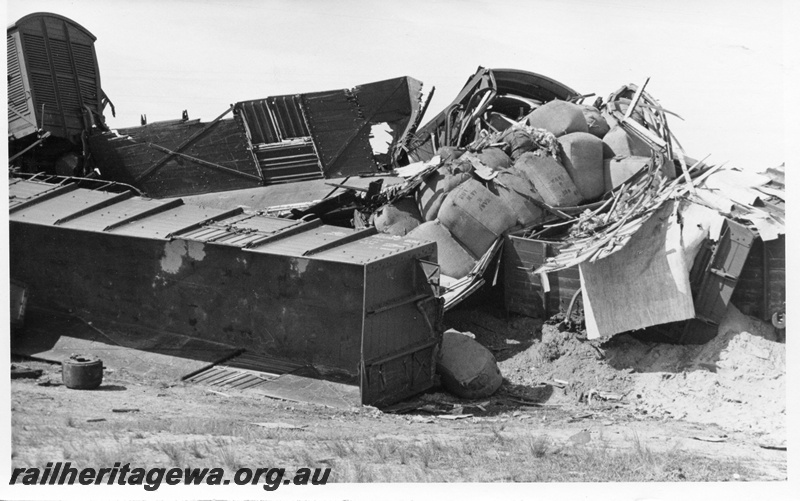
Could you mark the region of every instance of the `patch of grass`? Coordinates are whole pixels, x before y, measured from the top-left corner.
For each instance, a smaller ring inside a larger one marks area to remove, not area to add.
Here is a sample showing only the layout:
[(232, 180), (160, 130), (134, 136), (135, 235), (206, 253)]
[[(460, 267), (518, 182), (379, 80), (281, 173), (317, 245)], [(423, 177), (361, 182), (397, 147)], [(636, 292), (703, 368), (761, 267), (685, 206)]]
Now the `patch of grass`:
[(462, 456), (472, 457), (480, 454), (479, 444), (474, 440), (472, 440), (463, 442), (460, 446), (460, 451)]
[(229, 471), (235, 471), (244, 465), (242, 465), (235, 448), (231, 444), (227, 444), (218, 448), (217, 456), (223, 464), (227, 467)]
[(546, 435), (536, 435), (538, 436), (533, 436), (528, 439), (527, 445), (530, 450), (530, 452), (533, 457), (538, 459), (542, 458), (546, 455), (551, 444), (551, 439)]
[(189, 451), (193, 457), (198, 459), (202, 459), (206, 457), (206, 453), (208, 450), (207, 446), (203, 448), (205, 448), (205, 452), (200, 450), (201, 446), (196, 440), (191, 443), (189, 447)]
[(502, 424), (499, 428), (493, 427), (491, 429), (492, 434), (495, 441), (502, 445), (505, 444), (508, 439), (500, 432), (506, 427)]
[(374, 450), (382, 462), (387, 462), (394, 455), (398, 448), (396, 441), (377, 440), (373, 442)]
[(380, 481), (376, 479), (375, 470), (371, 465), (358, 461), (345, 461), (339, 465), (340, 474), (331, 477), (334, 482), (355, 483), (362, 483)]
[(654, 454), (646, 444), (639, 438), (638, 434), (634, 432), (632, 439), (634, 455), (640, 460), (642, 464), (652, 467), (656, 466), (657, 462)]
[(333, 440), (327, 444), (329, 448), (333, 454), (340, 458), (345, 458), (349, 455), (355, 450), (351, 439), (342, 438), (342, 439)]
[(507, 430), (490, 427), (491, 433), (453, 446), (435, 439), (416, 444), (399, 442), (371, 441), (372, 456), (382, 459), (384, 463), (368, 464), (362, 458), (353, 456), (350, 448), (340, 444), (347, 459), (336, 462), (337, 482), (421, 482), (470, 481), (493, 482), (503, 481), (524, 482), (625, 482), (648, 481), (710, 481), (729, 480), (734, 472), (746, 478), (749, 470), (738, 462), (705, 458), (675, 449), (667, 450), (655, 450), (634, 434), (622, 448), (613, 448), (601, 436), (584, 445), (572, 447), (560, 443), (547, 435), (531, 435), (519, 440)]
[(184, 466), (185, 462), (185, 455), (184, 450), (180, 446), (173, 443), (159, 443), (157, 445), (158, 449), (166, 455), (169, 459), (171, 464), (179, 467)]
[(445, 463), (453, 463), (459, 460), (457, 450), (435, 439), (434, 439), (427, 442), (419, 448), (419, 457), (425, 467), (429, 468), (432, 463), (439, 461)]
[(221, 437), (213, 437), (213, 441), (216, 446), (218, 447), (222, 447), (230, 445), (231, 442), (230, 439)]
[(525, 481), (544, 482), (627, 482), (650, 481), (712, 481), (727, 480), (730, 476), (726, 471), (740, 472), (747, 469), (736, 461), (726, 460), (713, 460), (674, 449), (665, 451), (654, 451), (635, 435), (630, 439), (630, 446), (619, 450), (612, 449), (602, 440), (580, 447), (574, 447), (559, 453), (545, 453), (530, 471), (530, 475)]
[(431, 463), (436, 457), (436, 452), (432, 446), (430, 441), (423, 446), (419, 448), (419, 452), (418, 456), (420, 460), (425, 468), (429, 468)]
[(304, 447), (299, 453), (300, 459), (300, 464), (304, 466), (309, 467), (312, 465), (318, 464), (318, 457), (311, 453), (309, 448)]
[(86, 449), (85, 453), (77, 453), (76, 456), (84, 464), (88, 466), (106, 467), (110, 467), (116, 462), (120, 462), (120, 464), (135, 463), (136, 457), (135, 449), (125, 444), (119, 443), (113, 444), (97, 443)]
[(401, 465), (405, 465), (409, 463), (409, 459), (414, 456), (409, 447), (406, 446), (399, 449), (399, 460)]

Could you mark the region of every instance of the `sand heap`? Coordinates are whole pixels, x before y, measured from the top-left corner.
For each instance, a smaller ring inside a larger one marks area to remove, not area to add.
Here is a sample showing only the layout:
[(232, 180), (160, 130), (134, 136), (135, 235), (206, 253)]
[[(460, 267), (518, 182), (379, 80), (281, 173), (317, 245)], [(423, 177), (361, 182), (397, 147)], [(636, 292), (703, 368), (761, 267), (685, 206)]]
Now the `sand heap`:
[[(785, 344), (779, 341), (772, 325), (743, 314), (731, 304), (718, 330), (718, 336), (704, 345), (678, 345), (643, 341), (628, 335), (620, 335), (597, 347), (588, 342), (579, 341), (574, 333), (560, 332), (553, 326), (543, 325), (541, 339), (534, 339), (528, 348), (505, 357), (498, 352), (499, 366), (505, 378), (514, 385), (532, 386), (540, 382), (557, 379), (569, 382), (569, 387), (553, 392), (552, 402), (577, 402), (577, 398), (592, 389), (624, 395), (622, 404), (636, 413), (657, 417), (680, 419), (702, 423), (714, 423), (727, 430), (764, 435), (773, 442), (785, 442), (786, 410)], [(473, 329), (479, 332), (478, 341), (488, 340), (488, 333), (473, 323)], [(509, 337), (522, 337), (510, 323), (507, 330)], [(493, 325), (491, 331), (497, 332), (499, 326)]]
[(642, 407), (656, 413), (667, 413), (675, 418), (704, 423), (714, 423), (726, 429), (767, 435), (785, 440), (786, 387), (785, 368), (785, 344), (778, 342), (775, 330), (771, 325), (744, 315), (731, 304), (714, 340), (702, 346), (659, 345), (651, 346), (643, 343), (639, 350), (629, 345), (608, 350), (609, 363), (618, 366), (627, 362), (638, 373), (634, 379), (633, 392), (629, 395), (630, 401), (639, 401)]

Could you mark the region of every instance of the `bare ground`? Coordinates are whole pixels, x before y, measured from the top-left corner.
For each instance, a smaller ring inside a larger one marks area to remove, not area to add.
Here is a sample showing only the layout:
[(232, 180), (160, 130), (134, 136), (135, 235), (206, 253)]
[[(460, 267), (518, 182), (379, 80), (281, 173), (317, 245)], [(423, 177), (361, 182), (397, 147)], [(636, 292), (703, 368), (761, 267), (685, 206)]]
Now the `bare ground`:
[(494, 352), (506, 380), (496, 395), (482, 401), (464, 401), (436, 389), (386, 413), (366, 406), (343, 411), (310, 404), (271, 399), (235, 390), (216, 391), (210, 388), (131, 373), (123, 367), (107, 368), (103, 385), (95, 391), (70, 390), (60, 384), (60, 365), (26, 360), (18, 363), (45, 370), (41, 378), (12, 380), (12, 467), (42, 466), (51, 461), (70, 461), (77, 465), (98, 467), (126, 461), (139, 466), (248, 467), (331, 467), (331, 481), (348, 482), (685, 481), (786, 480), (787, 474), (785, 426), (784, 345), (759, 324), (735, 315), (717, 339), (704, 346), (689, 347), (646, 342), (625, 335), (604, 344), (591, 343), (531, 319), (465, 308), (447, 314), (447, 325), (469, 333)]

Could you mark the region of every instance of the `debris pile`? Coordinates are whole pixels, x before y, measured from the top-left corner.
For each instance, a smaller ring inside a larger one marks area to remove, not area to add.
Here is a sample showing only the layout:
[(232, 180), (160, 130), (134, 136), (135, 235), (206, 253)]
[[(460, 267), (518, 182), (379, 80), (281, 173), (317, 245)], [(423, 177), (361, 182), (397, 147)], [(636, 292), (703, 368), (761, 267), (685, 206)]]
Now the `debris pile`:
[[(674, 167), (645, 141), (659, 144), (668, 133), (661, 110), (649, 114), (651, 122), (646, 122), (644, 112), (636, 116), (641, 122), (626, 130), (624, 126), (631, 100), (621, 96), (635, 92), (635, 87), (626, 87), (611, 96), (610, 105), (603, 106), (598, 99), (593, 106), (559, 100), (537, 103), (527, 99), (528, 113), (521, 117), (510, 117), (485, 105), (485, 117), (477, 119), (471, 130), (474, 140), (464, 145), (463, 128), (455, 144), (441, 146), (430, 160), (399, 169), (398, 174), (409, 176), (408, 188), (398, 190), (392, 201), (396, 206), (403, 195), (415, 200), (418, 211), (407, 210), (408, 218), (422, 218), (425, 222), (409, 232), (410, 236), (434, 240), (446, 251), (439, 254), (443, 275), (458, 280), (474, 272), (473, 266), (502, 235), (552, 222), (575, 222), (575, 217), (591, 207), (608, 211), (612, 198), (600, 201), (604, 194), (628, 181), (636, 173), (647, 172), (646, 180), (640, 188), (614, 199), (616, 209), (649, 207), (642, 203), (642, 197), (652, 193), (651, 185), (665, 182), (674, 176)], [(660, 130), (660, 134), (645, 132), (646, 140), (635, 136), (636, 128)], [(636, 92), (644, 108), (652, 100), (646, 93)], [(589, 218), (584, 215), (574, 227), (585, 227)], [(623, 223), (605, 218), (606, 225)], [(394, 227), (378, 230), (398, 233)], [(462, 123), (468, 111), (461, 111)], [(647, 156), (636, 156), (646, 150)]]
[[(548, 249), (538, 261), (521, 259), (527, 270), (521, 274), (506, 263), (506, 298), (536, 290), (546, 316), (567, 311), (579, 299), (590, 338), (605, 338), (628, 331), (658, 326), (676, 341), (702, 343), (712, 339), (734, 292), (751, 246), (783, 238), (784, 230), (783, 190), (767, 175), (754, 175), (688, 158), (669, 128), (666, 110), (641, 86), (627, 85), (588, 106), (580, 95), (543, 102), (525, 99), (524, 115), (508, 115), (493, 108), (506, 97), (495, 91), (478, 100), (473, 78), (461, 95), (447, 113), (422, 128), (409, 154), (422, 160), (396, 170), (408, 183), (385, 192), (392, 204), (404, 202), (420, 225), (409, 231), (408, 236), (438, 242), (446, 310), (484, 283), (483, 274), (502, 240), (518, 248), (526, 241), (540, 242)], [(580, 286), (559, 287), (571, 269)], [(777, 281), (772, 290), (783, 290), (783, 271), (762, 281)], [(774, 301), (762, 309), (765, 316), (777, 314)], [(571, 293), (557, 298), (555, 311), (546, 304), (561, 291)], [(511, 307), (508, 311), (529, 314), (532, 309)], [(434, 156), (426, 155), (432, 144), (440, 144)], [(479, 69), (478, 76), (493, 71)]]

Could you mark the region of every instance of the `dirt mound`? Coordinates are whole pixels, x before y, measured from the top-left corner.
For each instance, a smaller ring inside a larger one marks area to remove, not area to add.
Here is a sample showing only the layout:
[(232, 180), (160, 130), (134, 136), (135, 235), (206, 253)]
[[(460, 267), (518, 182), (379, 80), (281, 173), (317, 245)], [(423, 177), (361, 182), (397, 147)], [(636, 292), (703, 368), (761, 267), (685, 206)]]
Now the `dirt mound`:
[(628, 341), (607, 351), (609, 364), (619, 367), (629, 366), (638, 373), (634, 381), (634, 391), (641, 407), (653, 413), (668, 414), (675, 418), (704, 423), (714, 423), (726, 429), (767, 435), (785, 441), (786, 388), (785, 383), (785, 345), (779, 342), (772, 326), (742, 314), (731, 304), (714, 340), (702, 346), (650, 345)]
[(565, 387), (555, 389), (549, 401), (555, 403), (576, 403), (592, 389), (622, 397), (620, 403), (633, 413), (668, 419), (680, 419), (701, 423), (714, 423), (727, 430), (768, 436), (772, 442), (785, 442), (786, 387), (785, 382), (785, 344), (779, 341), (772, 325), (747, 316), (730, 306), (715, 338), (704, 345), (677, 345), (644, 341), (629, 335), (620, 335), (601, 345), (580, 340), (575, 333), (559, 332), (556, 326), (539, 324), (517, 318), (510, 321), (477, 311), (454, 312), (445, 317), (451, 327), (474, 333), (477, 340), (493, 350), (505, 379), (517, 387), (535, 387), (543, 382), (566, 381)]

